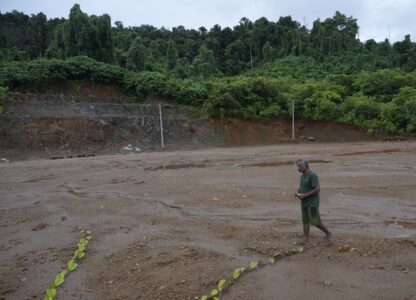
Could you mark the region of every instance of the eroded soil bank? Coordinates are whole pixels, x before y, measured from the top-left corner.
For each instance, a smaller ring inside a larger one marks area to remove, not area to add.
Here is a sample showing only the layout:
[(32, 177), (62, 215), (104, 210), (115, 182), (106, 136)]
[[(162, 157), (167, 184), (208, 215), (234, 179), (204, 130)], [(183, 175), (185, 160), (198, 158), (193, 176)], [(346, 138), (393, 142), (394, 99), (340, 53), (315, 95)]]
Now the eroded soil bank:
[[(7, 102), (5, 113), (0, 114), (0, 157), (10, 160), (44, 159), (102, 155), (111, 154), (124, 154), (130, 152), (149, 152), (162, 150), (162, 135), (163, 137), (163, 150), (188, 150), (227, 146), (241, 146), (268, 145), (286, 143), (295, 143), (310, 140), (314, 142), (338, 142), (369, 141), (384, 138), (379, 136), (369, 136), (362, 130), (355, 126), (326, 121), (310, 121), (297, 119), (295, 123), (295, 139), (292, 141), (292, 124), (290, 120), (256, 121), (231, 118), (222, 120), (204, 117), (188, 108), (164, 103), (160, 112), (158, 104), (152, 103), (145, 104), (109, 102), (98, 96), (92, 96), (80, 99), (72, 96), (66, 96), (61, 99), (39, 94), (25, 95), (23, 99)], [(159, 118), (162, 114), (162, 124)]]

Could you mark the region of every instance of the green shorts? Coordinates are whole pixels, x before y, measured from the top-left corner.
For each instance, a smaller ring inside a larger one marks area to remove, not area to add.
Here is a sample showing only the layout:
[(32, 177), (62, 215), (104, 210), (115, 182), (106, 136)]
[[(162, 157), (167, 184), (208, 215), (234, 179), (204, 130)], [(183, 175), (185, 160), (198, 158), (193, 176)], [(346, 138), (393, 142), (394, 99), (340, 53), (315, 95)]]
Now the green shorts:
[(309, 206), (303, 207), (302, 205), (302, 223), (305, 224), (319, 225), (321, 222), (319, 211), (319, 207)]

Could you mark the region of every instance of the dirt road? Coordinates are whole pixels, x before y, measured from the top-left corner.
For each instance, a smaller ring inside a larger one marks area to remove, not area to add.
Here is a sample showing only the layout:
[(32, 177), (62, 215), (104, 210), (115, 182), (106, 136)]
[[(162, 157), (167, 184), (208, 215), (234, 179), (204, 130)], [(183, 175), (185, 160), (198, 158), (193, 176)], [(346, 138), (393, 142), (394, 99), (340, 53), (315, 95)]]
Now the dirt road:
[[(156, 153), (0, 163), (0, 299), (42, 299), (45, 290), (72, 255), (83, 229), (91, 230), (93, 238), (81, 263), (58, 289), (57, 299), (197, 299), (215, 288), (218, 280), (230, 277), (235, 268), (248, 265), (253, 259), (265, 265), (242, 276), (221, 295), (221, 299), (416, 299), (416, 142), (372, 142), (341, 144), (305, 144)], [(321, 243), (323, 236), (316, 228), (312, 229), (312, 247), (269, 265), (269, 257), (292, 248), (301, 231), (299, 202), (292, 196), (300, 179), (292, 160), (298, 156), (311, 160), (311, 167), (321, 178), (321, 213), (323, 221), (334, 234), (336, 241), (328, 247)]]

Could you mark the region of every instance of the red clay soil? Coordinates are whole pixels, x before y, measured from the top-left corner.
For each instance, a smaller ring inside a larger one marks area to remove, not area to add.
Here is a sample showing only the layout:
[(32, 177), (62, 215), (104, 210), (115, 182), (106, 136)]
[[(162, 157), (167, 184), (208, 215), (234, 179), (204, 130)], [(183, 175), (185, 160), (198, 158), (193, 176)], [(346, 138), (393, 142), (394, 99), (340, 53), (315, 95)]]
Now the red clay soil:
[[(290, 120), (260, 121), (251, 121), (239, 119), (228, 119), (224, 121), (214, 120), (212, 121), (217, 134), (224, 136), (227, 146), (254, 145), (265, 145), (286, 142), (292, 142), (292, 124)], [(295, 143), (310, 138), (318, 142), (339, 142), (362, 141), (368, 141), (382, 138), (380, 136), (376, 137), (370, 136), (363, 130), (356, 126), (328, 121), (310, 121), (301, 119), (295, 121)]]

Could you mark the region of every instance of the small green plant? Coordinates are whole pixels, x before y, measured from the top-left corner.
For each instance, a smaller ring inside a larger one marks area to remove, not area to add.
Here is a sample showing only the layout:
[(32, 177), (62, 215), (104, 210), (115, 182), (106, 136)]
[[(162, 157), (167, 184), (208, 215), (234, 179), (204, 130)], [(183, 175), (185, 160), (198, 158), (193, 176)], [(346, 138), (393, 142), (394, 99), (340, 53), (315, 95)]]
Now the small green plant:
[[(228, 288), (232, 285), (245, 273), (259, 269), (267, 265), (266, 263), (254, 261), (251, 261), (248, 268), (243, 267), (239, 267), (235, 269), (231, 275), (231, 279), (223, 279), (219, 280), (216, 287), (211, 291), (209, 295), (203, 295), (199, 300), (220, 300), (220, 296), (223, 291)], [(298, 249), (294, 249), (282, 251), (283, 252), (278, 252), (271, 256), (268, 261), (270, 266), (277, 261), (289, 256), (296, 254), (303, 253), (304, 249), (303, 247), (299, 247)]]
[(232, 285), (240, 276), (243, 272), (252, 270), (256, 268), (258, 264), (256, 261), (252, 261), (251, 263), (250, 261), (250, 268), (240, 267), (235, 269), (231, 275), (231, 279), (227, 280), (228, 279), (222, 279), (218, 281), (217, 287), (212, 290), (211, 289), (210, 295), (205, 295), (200, 298), (200, 300), (220, 300), (219, 296), (221, 292), (222, 292), (228, 287)]
[(66, 268), (65, 270), (61, 271), (55, 278), (54, 283), (54, 287), (58, 287), (59, 286), (64, 282), (65, 276), (67, 272)]
[(57, 293), (57, 287), (63, 284), (66, 276), (77, 268), (79, 262), (85, 255), (85, 250), (88, 243), (91, 239), (91, 235), (86, 235), (80, 239), (77, 245), (77, 249), (74, 253), (73, 257), (68, 261), (66, 268), (59, 273), (55, 278), (53, 283), (49, 287), (46, 291), (46, 293), (43, 300), (53, 300)]
[(251, 261), (250, 264), (250, 268), (253, 269), (257, 268), (258, 264), (259, 263), (255, 261)]

